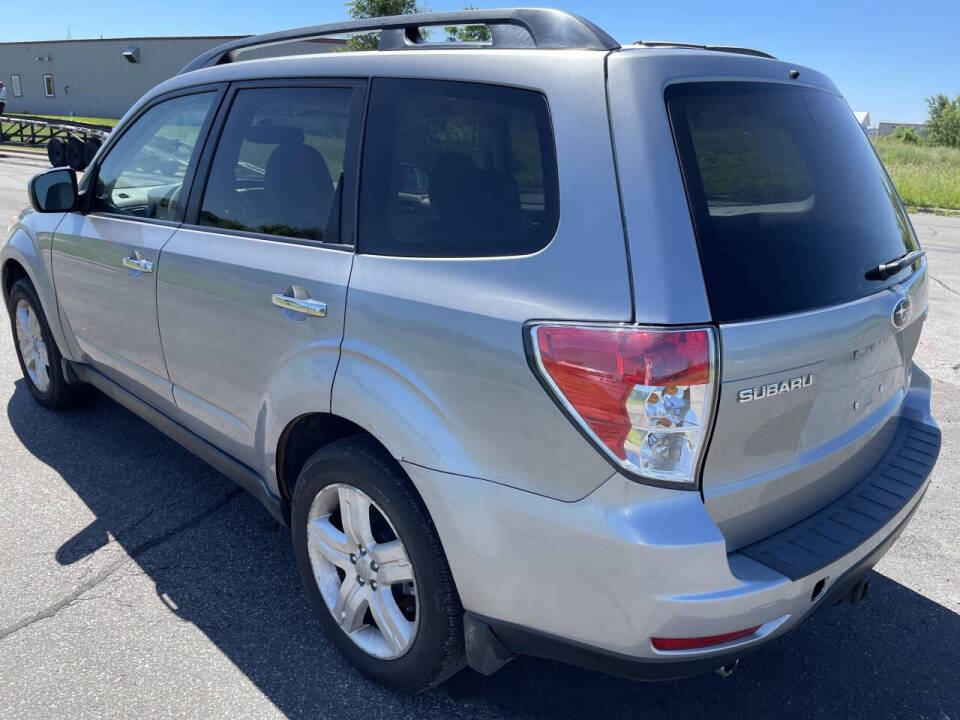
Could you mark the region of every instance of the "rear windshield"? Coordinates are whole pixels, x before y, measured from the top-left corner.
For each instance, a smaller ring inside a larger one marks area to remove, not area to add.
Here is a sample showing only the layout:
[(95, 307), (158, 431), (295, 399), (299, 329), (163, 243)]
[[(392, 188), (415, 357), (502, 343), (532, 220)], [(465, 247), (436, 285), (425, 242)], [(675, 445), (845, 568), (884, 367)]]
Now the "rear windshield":
[(712, 82), (675, 84), (667, 89), (666, 98), (695, 227), (714, 320), (732, 322), (803, 311), (857, 299), (899, 282), (911, 272), (910, 267), (883, 282), (864, 279), (865, 271), (919, 247), (892, 184), (862, 130), (843, 99), (826, 91), (769, 83)]

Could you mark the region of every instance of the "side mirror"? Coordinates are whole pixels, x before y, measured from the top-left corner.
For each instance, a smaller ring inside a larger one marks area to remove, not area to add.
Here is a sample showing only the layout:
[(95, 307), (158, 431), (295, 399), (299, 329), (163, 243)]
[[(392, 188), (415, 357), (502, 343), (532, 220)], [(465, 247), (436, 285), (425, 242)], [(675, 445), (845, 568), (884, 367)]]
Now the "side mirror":
[(28, 184), (28, 192), (31, 204), (36, 211), (47, 213), (71, 211), (76, 206), (78, 197), (78, 186), (76, 172), (70, 168), (54, 168), (35, 175)]

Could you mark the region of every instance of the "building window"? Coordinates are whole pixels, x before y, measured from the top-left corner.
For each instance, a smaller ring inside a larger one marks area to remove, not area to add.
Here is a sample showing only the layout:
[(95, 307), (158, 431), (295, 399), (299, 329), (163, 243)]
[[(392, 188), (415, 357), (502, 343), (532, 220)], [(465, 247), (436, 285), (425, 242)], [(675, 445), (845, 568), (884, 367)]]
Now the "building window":
[(22, 97), (21, 78), (19, 74), (13, 74), (11, 77), (12, 92), (14, 97)]
[(54, 97), (54, 89), (53, 78), (51, 74), (44, 74), (43, 77), (44, 93), (46, 97), (50, 98)]

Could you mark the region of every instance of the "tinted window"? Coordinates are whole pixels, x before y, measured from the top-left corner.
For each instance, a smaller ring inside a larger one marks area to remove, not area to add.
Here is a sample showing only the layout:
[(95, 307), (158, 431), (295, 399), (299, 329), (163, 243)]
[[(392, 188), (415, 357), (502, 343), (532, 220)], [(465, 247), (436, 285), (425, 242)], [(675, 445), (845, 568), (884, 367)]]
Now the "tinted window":
[(149, 109), (125, 132), (111, 149), (99, 167), (91, 206), (91, 210), (173, 221), (180, 221), (185, 200), (181, 193), (185, 175), (197, 149), (197, 140), (216, 95), (211, 92), (183, 96), (162, 102)]
[(223, 129), (212, 165), (202, 204), (199, 223), (230, 229), (319, 241), (339, 242), (337, 227), (352, 90), (348, 88), (291, 87), (241, 90), (237, 94)]
[(388, 255), (448, 257), (513, 255), (535, 252), (550, 242), (558, 223), (557, 173), (553, 139), (545, 99), (535, 92), (484, 85), (441, 81), (375, 79), (367, 123), (360, 204), (360, 248), (363, 252)]
[(843, 99), (825, 91), (775, 84), (729, 82), (680, 84), (669, 87), (666, 97), (694, 219), (714, 319), (727, 322), (802, 311), (857, 299), (902, 280), (911, 270), (907, 269), (885, 282), (865, 280), (866, 270), (917, 248), (915, 237), (894, 189), (867, 138)]

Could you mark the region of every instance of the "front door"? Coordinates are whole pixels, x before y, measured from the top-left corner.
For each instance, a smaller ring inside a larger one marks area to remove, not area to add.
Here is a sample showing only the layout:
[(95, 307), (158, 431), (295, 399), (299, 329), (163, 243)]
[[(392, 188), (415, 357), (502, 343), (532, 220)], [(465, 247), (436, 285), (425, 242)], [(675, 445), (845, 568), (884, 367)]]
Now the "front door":
[(85, 183), (89, 201), (88, 211), (70, 213), (59, 226), (53, 239), (53, 270), (61, 317), (85, 361), (150, 403), (161, 408), (172, 405), (172, 394), (161, 348), (156, 309), (156, 278), (160, 251), (181, 222), (186, 190), (195, 164), (204, 127), (213, 114), (219, 95), (216, 88), (182, 94), (153, 104), (126, 128), (111, 146)]
[(162, 251), (158, 290), (159, 329), (181, 422), (237, 459), (263, 473), (264, 438), (276, 436), (272, 424), (302, 412), (328, 411), (333, 378), (339, 357), (347, 289), (352, 263), (352, 223), (362, 89), (351, 83), (292, 82), (248, 83), (234, 87), (216, 125), (220, 129), (218, 145), (206, 149), (200, 165), (209, 169), (202, 191), (199, 181), (190, 201), (188, 223), (176, 232)]

